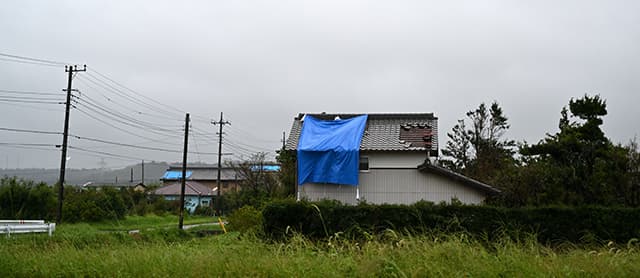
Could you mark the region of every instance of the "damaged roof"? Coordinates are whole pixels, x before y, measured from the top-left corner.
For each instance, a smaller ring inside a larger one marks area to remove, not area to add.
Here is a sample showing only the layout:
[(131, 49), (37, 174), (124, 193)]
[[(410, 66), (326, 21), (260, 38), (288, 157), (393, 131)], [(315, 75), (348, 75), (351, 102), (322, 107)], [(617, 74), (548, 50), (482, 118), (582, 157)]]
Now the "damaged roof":
[[(376, 113), (368, 114), (368, 118), (360, 147), (360, 151), (425, 151), (429, 150), (434, 156), (437, 155), (438, 148), (437, 139), (437, 118), (431, 113)], [(310, 115), (319, 119), (325, 120), (346, 119), (365, 114), (339, 113), (301, 113), (294, 119), (285, 148), (287, 150), (297, 150), (298, 141), (305, 115)]]

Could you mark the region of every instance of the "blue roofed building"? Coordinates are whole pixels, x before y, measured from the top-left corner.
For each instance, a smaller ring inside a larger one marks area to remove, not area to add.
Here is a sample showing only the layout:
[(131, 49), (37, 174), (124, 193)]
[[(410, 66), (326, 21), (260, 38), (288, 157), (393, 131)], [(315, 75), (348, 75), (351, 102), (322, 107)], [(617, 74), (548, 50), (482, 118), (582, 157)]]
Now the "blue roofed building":
[[(217, 165), (203, 165), (198, 166), (188, 166), (186, 170), (186, 180), (196, 182), (213, 190), (217, 190), (217, 179), (218, 169)], [(232, 166), (223, 166), (220, 170), (221, 190), (221, 194), (231, 191), (237, 191), (241, 189), (241, 185), (244, 179), (242, 174), (239, 174)], [(161, 180), (165, 186), (181, 180), (182, 174), (182, 165), (171, 165), (165, 172)], [(255, 165), (251, 166), (251, 170), (257, 172), (261, 170), (265, 172), (276, 172), (280, 170), (280, 165), (270, 163), (266, 163), (262, 165)]]
[[(215, 165), (208, 165), (204, 166), (188, 166), (186, 173), (186, 180), (196, 182), (213, 190), (217, 188), (217, 179), (218, 167)], [(235, 191), (239, 190), (242, 177), (237, 174), (234, 168), (224, 166), (220, 169), (221, 175), (221, 195), (230, 190)], [(165, 172), (161, 180), (165, 186), (181, 180), (182, 174), (182, 165), (171, 165)]]

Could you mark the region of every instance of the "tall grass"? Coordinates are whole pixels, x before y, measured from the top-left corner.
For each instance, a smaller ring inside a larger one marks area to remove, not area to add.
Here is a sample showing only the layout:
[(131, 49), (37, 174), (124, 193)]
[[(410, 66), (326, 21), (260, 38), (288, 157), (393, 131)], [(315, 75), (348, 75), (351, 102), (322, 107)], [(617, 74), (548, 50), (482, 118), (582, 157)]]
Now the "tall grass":
[(258, 238), (234, 233), (200, 238), (191, 233), (172, 229), (159, 229), (132, 235), (124, 232), (102, 232), (88, 224), (61, 226), (52, 239), (45, 235), (23, 235), (0, 239), (0, 277), (69, 276), (182, 276), (194, 277), (213, 276), (244, 277), (250, 276), (305, 277), (381, 276), (386, 277), (442, 276), (517, 276), (521, 277), (544, 276), (604, 276), (615, 277), (634, 276), (640, 273), (640, 258), (637, 240), (621, 245), (610, 243), (590, 247), (568, 246), (558, 249), (541, 245), (533, 238), (513, 239), (505, 238), (491, 243), (481, 242), (462, 234), (436, 234), (425, 236), (402, 235), (389, 229), (382, 234), (355, 241), (338, 233), (323, 241), (311, 241), (299, 235), (290, 235), (285, 242), (265, 242)]

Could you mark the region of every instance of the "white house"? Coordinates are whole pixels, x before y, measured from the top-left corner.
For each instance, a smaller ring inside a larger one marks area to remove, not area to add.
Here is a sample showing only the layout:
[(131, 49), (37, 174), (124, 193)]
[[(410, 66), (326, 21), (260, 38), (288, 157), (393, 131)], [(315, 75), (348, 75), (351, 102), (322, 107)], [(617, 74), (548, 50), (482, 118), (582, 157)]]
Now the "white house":
[[(297, 185), (298, 197), (312, 200), (335, 199), (344, 203), (353, 204), (363, 200), (370, 203), (409, 204), (422, 200), (438, 203), (442, 201), (449, 202), (454, 198), (468, 204), (477, 204), (482, 202), (487, 196), (501, 192), (491, 186), (456, 173), (441, 167), (432, 162), (438, 155), (438, 133), (437, 118), (431, 113), (386, 113), (382, 114), (369, 114), (360, 145), (358, 186), (323, 183), (309, 183)], [(291, 151), (297, 151), (305, 115), (310, 115), (318, 119), (329, 121), (337, 119), (348, 119), (363, 114), (299, 114), (294, 120), (285, 149)]]

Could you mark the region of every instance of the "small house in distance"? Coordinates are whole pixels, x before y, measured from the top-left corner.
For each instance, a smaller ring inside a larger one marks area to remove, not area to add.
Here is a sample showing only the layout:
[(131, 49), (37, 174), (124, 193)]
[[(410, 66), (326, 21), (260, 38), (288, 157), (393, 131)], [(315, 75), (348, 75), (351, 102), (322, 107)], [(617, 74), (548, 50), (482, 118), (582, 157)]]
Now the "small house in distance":
[[(209, 207), (212, 203), (212, 198), (216, 191), (196, 181), (185, 181), (185, 202), (184, 207), (189, 213), (193, 213), (198, 206)], [(181, 188), (182, 183), (178, 181), (179, 182), (173, 182), (153, 191), (153, 194), (163, 196), (166, 200), (173, 201), (180, 200)]]
[[(186, 180), (196, 182), (201, 185), (205, 186), (212, 190), (217, 189), (217, 177), (218, 169), (217, 165), (208, 165), (204, 166), (188, 166), (186, 170)], [(235, 169), (231, 167), (227, 167), (223, 166), (220, 170), (221, 174), (221, 194), (230, 191), (235, 191), (239, 190), (240, 182), (242, 181), (242, 177), (237, 174)], [(182, 166), (175, 165), (171, 165), (165, 172), (161, 180), (163, 185), (167, 185), (179, 182), (182, 175)]]
[[(438, 155), (438, 127), (437, 118), (431, 113), (393, 113), (371, 114), (321, 114), (300, 114), (294, 119), (285, 150), (297, 152), (306, 117), (311, 116), (314, 121), (343, 121), (363, 115), (367, 115), (359, 146), (359, 167), (357, 175), (358, 183), (353, 185), (318, 182), (311, 182), (297, 185), (298, 197), (313, 200), (334, 199), (351, 205), (363, 200), (370, 203), (411, 204), (421, 200), (436, 202), (450, 202), (453, 198), (467, 204), (479, 204), (487, 197), (500, 191), (491, 186), (445, 169), (433, 162)], [(342, 140), (341, 138), (326, 138), (316, 141), (333, 142)], [(327, 169), (332, 168), (336, 165), (323, 165)], [(335, 124), (326, 122), (324, 126), (331, 126)], [(318, 133), (309, 136), (322, 136)], [(328, 151), (342, 151), (337, 149)], [(298, 167), (301, 162), (298, 158)], [(315, 169), (321, 171), (325, 169)]]
[(95, 189), (112, 188), (120, 190), (122, 189), (126, 189), (130, 188), (137, 192), (145, 192), (147, 188), (142, 182), (134, 183), (117, 183), (119, 184), (113, 183), (99, 183), (87, 182), (83, 184), (82, 183), (81, 188), (86, 189), (92, 188)]

